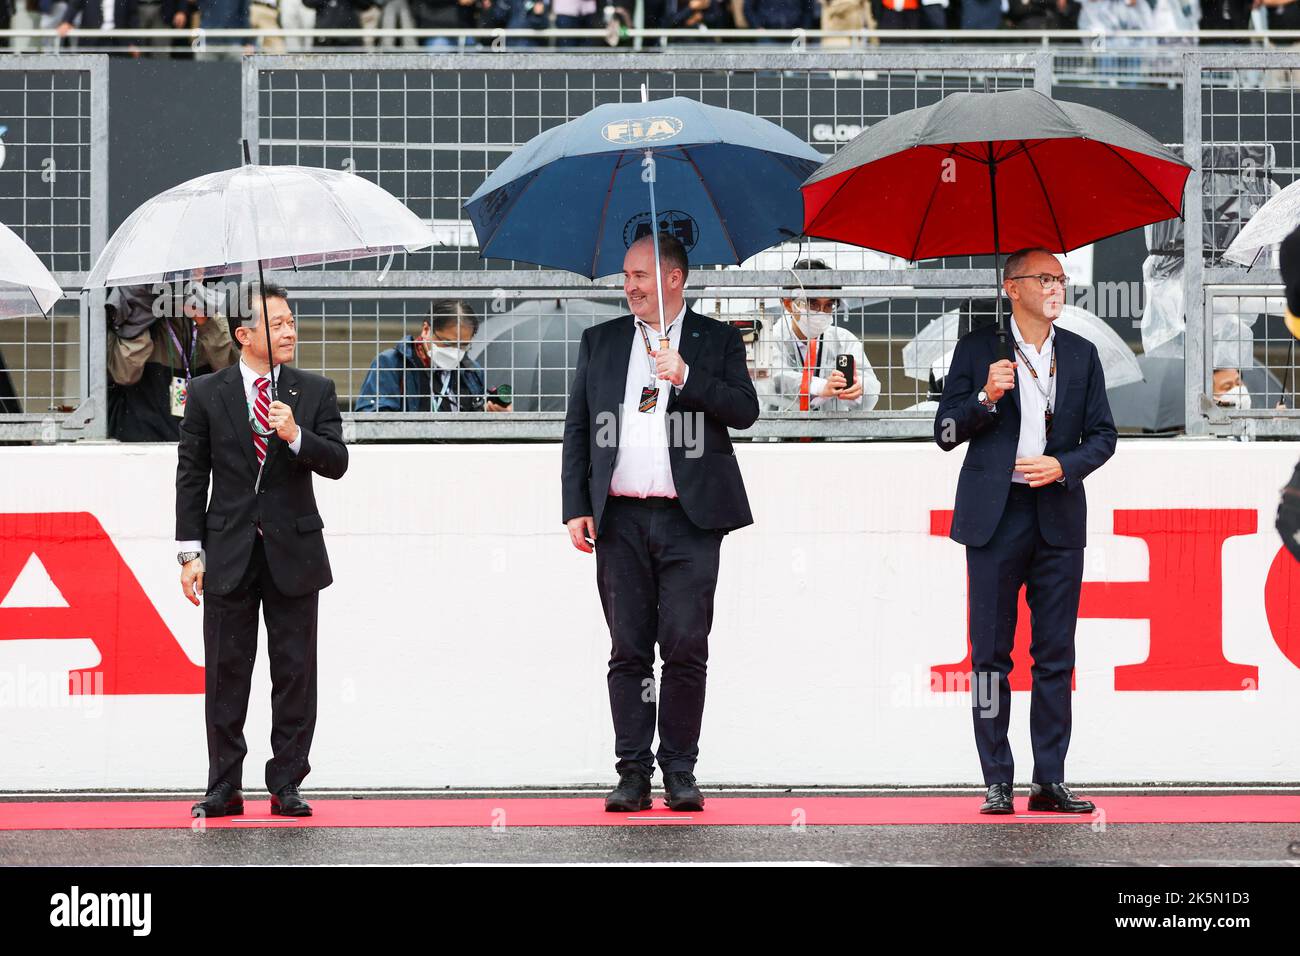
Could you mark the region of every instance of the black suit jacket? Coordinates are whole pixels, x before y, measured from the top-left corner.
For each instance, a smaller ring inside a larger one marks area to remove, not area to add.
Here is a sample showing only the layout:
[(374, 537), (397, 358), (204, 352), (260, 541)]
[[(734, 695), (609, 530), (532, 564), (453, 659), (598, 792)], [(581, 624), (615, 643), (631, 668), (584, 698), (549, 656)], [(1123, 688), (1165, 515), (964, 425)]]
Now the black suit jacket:
[[(996, 326), (989, 325), (963, 336), (957, 344), (934, 422), (934, 439), (946, 452), (969, 440), (970, 446), (960, 472), (950, 537), (962, 544), (980, 548), (989, 542), (1002, 516), (1009, 493), (1021, 423), (1019, 383), (999, 400), (996, 413), (987, 409), (976, 399), (987, 380), (989, 366), (1005, 356), (1000, 353)], [(1112, 456), (1116, 448), (1117, 434), (1106, 395), (1104, 375), (1095, 345), (1082, 337), (1059, 327), (1054, 329), (1057, 366), (1052, 428), (1043, 453), (1059, 460), (1065, 480), (1039, 488), (1037, 498), (1040, 529), (1045, 541), (1059, 547), (1082, 548), (1086, 545), (1086, 498), (1083, 479)]]
[[(292, 409), (303, 436), (297, 457), (278, 436), (270, 435), (260, 487), (255, 491), (258, 470), (240, 365), (191, 380), (180, 432), (176, 486), (176, 540), (203, 540), (206, 557), (205, 590), (220, 595), (233, 591), (247, 567), (260, 521), (267, 560), (275, 586), (286, 596), (301, 596), (328, 586), (333, 581), (312, 484), (313, 472), (332, 479), (341, 478), (348, 466), (348, 451), (342, 440), (342, 422), (332, 380), (284, 365), (277, 374), (278, 398)], [(213, 493), (208, 500), (209, 476)]]
[[(747, 429), (759, 416), (757, 395), (747, 370), (745, 348), (738, 329), (686, 309), (678, 349), (690, 372), (680, 393), (670, 387), (665, 425), (669, 432), (669, 458), (679, 501), (688, 518), (701, 529), (728, 531), (751, 524), (753, 519), (727, 428)], [(590, 327), (583, 333), (565, 421), (562, 472), (563, 520), (592, 515), (599, 533), (617, 453), (620, 409), (624, 396), (630, 351), (637, 333), (633, 316), (627, 315)], [(690, 422), (695, 431), (687, 430), (682, 416), (699, 412)], [(691, 448), (680, 438), (689, 435)], [(643, 414), (632, 408), (623, 413)]]

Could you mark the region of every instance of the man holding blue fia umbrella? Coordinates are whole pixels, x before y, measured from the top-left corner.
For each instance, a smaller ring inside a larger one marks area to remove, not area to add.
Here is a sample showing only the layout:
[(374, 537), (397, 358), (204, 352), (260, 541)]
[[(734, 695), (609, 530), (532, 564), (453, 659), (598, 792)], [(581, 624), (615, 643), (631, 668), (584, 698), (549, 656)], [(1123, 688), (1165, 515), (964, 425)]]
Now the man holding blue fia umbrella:
[[(663, 774), (668, 808), (700, 812), (704, 802), (694, 776), (704, 706), (707, 656), (722, 536), (753, 521), (727, 428), (746, 429), (759, 417), (757, 395), (747, 370), (744, 345), (738, 329), (687, 309), (682, 292), (690, 268), (682, 244), (662, 233), (632, 243), (624, 260), (624, 289), (632, 314), (591, 327), (583, 335), (565, 423), (562, 468), (563, 514), (574, 548), (595, 555), (597, 584), (612, 640), (608, 679), (619, 783), (606, 799), (607, 812), (630, 812), (651, 808), (651, 776), (656, 759)], [(657, 695), (653, 670), (656, 643), (663, 663)], [(651, 750), (657, 726), (660, 747)]]
[[(465, 204), (485, 258), (513, 259), (571, 271), (593, 278), (622, 271), (630, 313), (584, 332), (566, 417), (562, 468), (563, 518), (576, 549), (595, 554), (597, 583), (613, 643), (608, 676), (619, 784), (605, 801), (610, 813), (649, 809), (650, 782), (656, 760), (664, 775), (667, 806), (673, 810), (700, 811), (704, 801), (694, 778), (704, 701), (707, 653), (722, 536), (753, 521), (727, 428), (747, 429), (760, 413), (739, 330), (687, 309), (683, 292), (691, 264), (737, 264), (771, 245), (799, 234), (803, 211), (798, 185), (821, 163), (821, 154), (790, 133), (761, 118), (676, 97), (650, 102), (643, 86), (643, 103), (609, 103), (539, 135), (507, 158)], [(657, 696), (653, 669), (656, 643), (664, 663)]]

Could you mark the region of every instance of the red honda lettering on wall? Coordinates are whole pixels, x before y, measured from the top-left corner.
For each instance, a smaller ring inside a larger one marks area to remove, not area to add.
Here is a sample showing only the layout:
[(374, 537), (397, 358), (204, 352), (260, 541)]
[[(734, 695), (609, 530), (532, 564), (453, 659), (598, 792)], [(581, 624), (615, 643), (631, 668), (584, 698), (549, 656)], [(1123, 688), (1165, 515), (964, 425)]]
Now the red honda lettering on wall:
[[(1115, 667), (1114, 688), (1129, 691), (1236, 691), (1258, 689), (1258, 667), (1229, 661), (1223, 655), (1222, 622), (1222, 545), (1227, 538), (1257, 532), (1257, 512), (1249, 509), (1145, 509), (1114, 511), (1114, 534), (1143, 538), (1149, 555), (1148, 580), (1129, 582), (1082, 582), (1079, 618), (1148, 620), (1149, 649), (1146, 661)], [(1300, 666), (1300, 566), (1281, 548), (1262, 590), (1272, 636), (1288, 659)], [(1030, 690), (1030, 613), (1021, 590), (1013, 652), (1012, 690)], [(963, 662), (932, 667), (932, 687), (959, 688), (972, 667), (969, 650)], [(947, 536), (951, 525), (951, 510), (931, 510), (931, 535)]]
[(203, 668), (188, 659), (97, 519), (89, 513), (36, 513), (28, 514), (0, 514), (0, 598), (8, 594), (32, 555), (39, 558), (68, 607), (0, 608), (0, 640), (91, 639), (102, 657), (98, 665), (70, 673), (70, 694), (101, 686), (105, 695), (150, 694), (198, 694), (204, 692)]

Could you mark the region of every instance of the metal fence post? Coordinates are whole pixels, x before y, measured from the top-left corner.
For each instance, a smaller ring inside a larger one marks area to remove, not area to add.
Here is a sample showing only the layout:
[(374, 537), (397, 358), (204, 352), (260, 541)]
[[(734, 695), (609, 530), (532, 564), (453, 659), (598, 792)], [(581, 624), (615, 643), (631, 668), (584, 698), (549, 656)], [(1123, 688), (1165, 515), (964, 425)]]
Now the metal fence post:
[(1202, 403), (1206, 387), (1205, 329), (1207, 324), (1203, 310), (1206, 301), (1203, 286), (1203, 267), (1202, 122), (1201, 62), (1199, 53), (1184, 53), (1183, 58), (1183, 110), (1184, 156), (1192, 168), (1185, 189), (1183, 298), (1185, 378), (1185, 433), (1190, 436), (1209, 434)]

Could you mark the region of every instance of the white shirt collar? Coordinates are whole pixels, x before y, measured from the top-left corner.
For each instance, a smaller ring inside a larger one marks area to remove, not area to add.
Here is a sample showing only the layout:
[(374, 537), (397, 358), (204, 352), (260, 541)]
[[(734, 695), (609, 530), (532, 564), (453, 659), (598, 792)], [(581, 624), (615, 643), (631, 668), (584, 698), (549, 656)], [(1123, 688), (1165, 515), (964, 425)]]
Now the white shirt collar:
[[(244, 361), (242, 355), (239, 361), (239, 367), (244, 386), (245, 392), (249, 393), (256, 387), (256, 381), (260, 378), (265, 377), (265, 373), (259, 373), (251, 369)], [(282, 366), (276, 364), (273, 371), (274, 380), (278, 383)]]
[[(669, 322), (665, 333), (671, 335), (677, 325), (683, 318), (687, 309), (684, 300), (682, 307), (673, 319)], [(634, 316), (635, 322), (646, 327), (647, 332), (658, 334), (656, 330), (649, 326), (642, 320), (638, 317)]]
[[(1013, 316), (1008, 320), (1013, 332), (1016, 342), (1022, 345), (1028, 344), (1022, 335), (1018, 324)], [(1055, 325), (1054, 320), (1049, 327), (1049, 333), (1042, 346), (1037, 349), (1040, 355), (1044, 353), (1049, 345), (1053, 344), (1054, 340)]]

